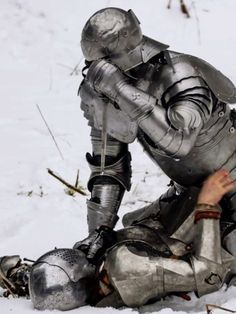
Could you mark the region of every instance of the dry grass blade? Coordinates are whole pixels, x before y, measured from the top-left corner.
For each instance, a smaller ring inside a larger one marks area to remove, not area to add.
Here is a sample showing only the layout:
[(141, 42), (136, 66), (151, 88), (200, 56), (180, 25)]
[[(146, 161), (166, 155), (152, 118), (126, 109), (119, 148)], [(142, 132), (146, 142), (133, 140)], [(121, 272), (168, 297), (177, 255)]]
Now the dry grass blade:
[(40, 114), (40, 115), (48, 130), (50, 135), (51, 135), (53, 141), (63, 161), (64, 159), (64, 157), (56, 141), (55, 137), (48, 124), (38, 104), (36, 104), (36, 106)]
[[(180, 0), (180, 9), (182, 13), (186, 15), (187, 18), (190, 18), (190, 14), (188, 9), (185, 3), (184, 4), (184, 0)], [(172, 0), (169, 0), (167, 5), (167, 9), (171, 9), (171, 6)]]
[(181, 12), (187, 16), (187, 18), (190, 18), (189, 10), (188, 9), (184, 2), (184, 0), (180, 0)]
[(169, 0), (168, 2), (167, 9), (170, 9), (171, 8), (171, 4), (172, 0)]

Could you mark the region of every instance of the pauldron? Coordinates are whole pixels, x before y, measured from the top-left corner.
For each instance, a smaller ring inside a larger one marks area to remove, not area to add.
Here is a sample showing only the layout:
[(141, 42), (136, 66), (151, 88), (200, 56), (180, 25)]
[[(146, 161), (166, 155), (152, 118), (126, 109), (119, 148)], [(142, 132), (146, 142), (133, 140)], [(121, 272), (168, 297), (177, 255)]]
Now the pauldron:
[(234, 85), (231, 80), (218, 70), (210, 64), (204, 60), (197, 57), (185, 54), (178, 53), (170, 51), (166, 51), (164, 55), (168, 56), (168, 64), (163, 67), (162, 73), (160, 77), (160, 83), (165, 85), (165, 90), (175, 82), (181, 81), (183, 78), (190, 77), (199, 77), (203, 79), (207, 84), (211, 90), (220, 101), (226, 102), (231, 104), (236, 103), (236, 89)]

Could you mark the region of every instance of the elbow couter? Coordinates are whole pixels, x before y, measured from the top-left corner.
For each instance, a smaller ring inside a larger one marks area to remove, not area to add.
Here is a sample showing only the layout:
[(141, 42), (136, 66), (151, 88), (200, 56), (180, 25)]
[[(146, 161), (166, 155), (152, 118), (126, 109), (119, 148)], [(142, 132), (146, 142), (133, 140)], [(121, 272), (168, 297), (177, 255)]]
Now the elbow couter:
[(191, 152), (192, 146), (191, 139), (184, 139), (184, 137), (182, 133), (178, 132), (174, 134), (170, 134), (170, 131), (162, 140), (156, 143), (156, 145), (160, 147), (168, 156), (177, 160), (185, 157)]

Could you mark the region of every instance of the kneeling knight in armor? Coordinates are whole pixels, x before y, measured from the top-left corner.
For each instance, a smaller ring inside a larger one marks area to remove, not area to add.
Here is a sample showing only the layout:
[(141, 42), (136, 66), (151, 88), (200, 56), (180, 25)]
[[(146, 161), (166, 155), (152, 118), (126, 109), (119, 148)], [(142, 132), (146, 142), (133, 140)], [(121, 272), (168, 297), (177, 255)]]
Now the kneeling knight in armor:
[[(147, 208), (126, 214), (123, 219), (123, 224), (127, 226), (149, 215), (155, 214), (161, 210), (166, 224), (174, 224), (179, 214), (176, 210), (172, 213), (165, 209), (167, 203), (168, 210), (175, 207), (168, 204), (178, 200), (187, 188), (194, 185), (200, 187), (207, 176), (222, 168), (229, 170), (233, 179), (236, 179), (236, 113), (228, 105), (236, 102), (236, 88), (229, 79), (207, 62), (194, 56), (169, 50), (167, 45), (143, 35), (140, 26), (140, 22), (131, 9), (127, 11), (117, 8), (105, 8), (95, 13), (86, 23), (82, 32), (81, 46), (85, 59), (84, 78), (79, 89), (79, 95), (81, 99), (81, 107), (91, 129), (92, 154), (87, 153), (86, 157), (92, 172), (87, 185), (92, 197), (87, 201), (89, 236), (76, 246), (90, 246), (90, 256), (94, 255), (99, 247), (95, 248), (96, 229), (102, 226), (113, 229), (118, 219), (118, 212), (125, 190), (130, 190), (131, 166), (131, 157), (127, 146), (137, 139), (151, 158), (171, 180), (173, 186), (157, 201)], [(236, 187), (223, 198), (224, 215), (235, 222), (236, 198)]]

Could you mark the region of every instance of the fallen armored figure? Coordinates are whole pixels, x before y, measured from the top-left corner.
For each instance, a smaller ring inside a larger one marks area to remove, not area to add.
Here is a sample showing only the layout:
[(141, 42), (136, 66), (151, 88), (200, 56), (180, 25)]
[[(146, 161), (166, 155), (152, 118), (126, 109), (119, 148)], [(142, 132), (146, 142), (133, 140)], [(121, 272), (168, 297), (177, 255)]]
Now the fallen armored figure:
[[(135, 223), (130, 227), (115, 231), (106, 227), (102, 227), (97, 230), (98, 240), (103, 239), (102, 248), (97, 254), (96, 258), (88, 259), (85, 252), (77, 249), (57, 249), (47, 253), (41, 257), (33, 264), (22, 263), (19, 256), (3, 256), (0, 261), (1, 271), (1, 285), (9, 293), (19, 295), (30, 295), (33, 304), (36, 309), (51, 309), (68, 310), (88, 304), (98, 306), (124, 306), (137, 307), (157, 300), (171, 294), (187, 293), (193, 291), (199, 296), (216, 291), (225, 283), (229, 285), (233, 282), (236, 274), (236, 231), (234, 222), (226, 222), (221, 219), (221, 209), (218, 204), (225, 193), (234, 188), (234, 183), (226, 170), (219, 170), (205, 181), (201, 190), (193, 187), (186, 191), (185, 196), (182, 200), (182, 208), (190, 207), (190, 213), (172, 234), (161, 225), (159, 216), (151, 216)], [(103, 233), (102, 237), (98, 236)]]

